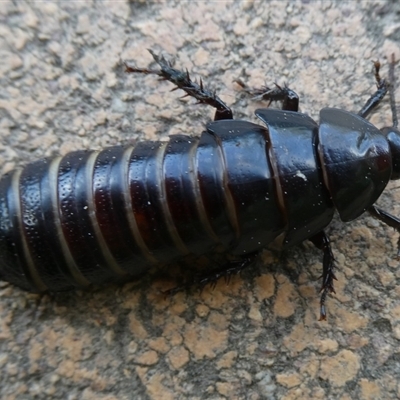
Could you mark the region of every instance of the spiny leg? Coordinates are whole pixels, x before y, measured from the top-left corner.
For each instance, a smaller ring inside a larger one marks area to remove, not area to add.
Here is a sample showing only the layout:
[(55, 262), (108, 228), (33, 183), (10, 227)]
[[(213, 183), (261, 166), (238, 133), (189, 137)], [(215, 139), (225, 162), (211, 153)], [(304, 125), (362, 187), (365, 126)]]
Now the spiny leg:
[(161, 55), (157, 55), (153, 51), (149, 50), (155, 61), (160, 67), (160, 69), (148, 69), (138, 68), (125, 62), (124, 63), (127, 72), (132, 73), (153, 74), (161, 77), (162, 80), (167, 80), (176, 85), (176, 86), (173, 90), (181, 89), (186, 92), (186, 96), (190, 96), (196, 98), (199, 104), (206, 104), (216, 109), (214, 120), (233, 119), (233, 115), (231, 110), (217, 95), (204, 87), (201, 78), (199, 84), (191, 79), (188, 71), (183, 71), (176, 69), (174, 69), (172, 63), (167, 60)]
[(396, 110), (395, 92), (396, 84), (395, 79), (395, 75), (394, 71), (396, 62), (394, 52), (391, 57), (391, 62), (389, 66), (389, 85), (390, 83), (389, 89), (390, 101), (392, 117), (393, 125), (392, 124), (393, 129), (398, 127), (397, 108)]
[[(394, 75), (395, 59), (394, 54), (392, 54), (389, 72), (389, 76), (390, 84), (389, 88), (390, 100), (392, 116), (393, 126), (384, 128), (380, 131), (387, 135), (390, 131), (397, 131), (398, 123), (396, 104), (394, 92), (395, 92), (395, 73)], [(385, 224), (395, 229), (400, 234), (400, 219), (373, 205), (367, 210), (371, 215)], [(398, 242), (398, 249), (397, 256), (400, 257), (400, 236)]]
[(275, 83), (275, 88), (270, 88), (266, 86), (263, 86), (259, 88), (249, 88), (244, 82), (239, 79), (236, 79), (235, 82), (239, 84), (243, 89), (257, 101), (269, 101), (268, 108), (272, 101), (282, 101), (282, 110), (293, 111), (297, 112), (299, 107), (299, 97), (296, 92), (295, 92), (285, 85), (282, 87)]
[(218, 280), (223, 277), (224, 277), (227, 284), (232, 276), (238, 274), (246, 268), (253, 264), (258, 254), (249, 255), (238, 260), (232, 261), (226, 264), (222, 267), (209, 272), (209, 273), (199, 275), (190, 282), (179, 286), (177, 286), (163, 292), (163, 294), (168, 295), (172, 295), (192, 287), (194, 286), (198, 286), (202, 288), (208, 284), (215, 286)]
[[(368, 210), (368, 211), (371, 215), (372, 216), (385, 224), (393, 228), (399, 233), (400, 233), (400, 219), (375, 206), (371, 206)], [(400, 238), (399, 236), (398, 243), (397, 257), (400, 257)]]
[(321, 292), (322, 292), (320, 300), (320, 316), (319, 321), (326, 320), (326, 309), (325, 304), (328, 293), (335, 293), (333, 281), (337, 280), (334, 271), (335, 267), (334, 262), (334, 257), (331, 248), (329, 238), (325, 233), (326, 232), (322, 231), (308, 239), (318, 248), (323, 251), (323, 268)]
[(381, 65), (379, 61), (375, 61), (374, 66), (375, 72), (374, 72), (377, 85), (377, 89), (375, 93), (369, 98), (363, 107), (357, 114), (365, 119), (380, 103), (383, 99), (387, 92), (389, 87), (389, 85), (386, 80), (380, 77), (380, 69)]

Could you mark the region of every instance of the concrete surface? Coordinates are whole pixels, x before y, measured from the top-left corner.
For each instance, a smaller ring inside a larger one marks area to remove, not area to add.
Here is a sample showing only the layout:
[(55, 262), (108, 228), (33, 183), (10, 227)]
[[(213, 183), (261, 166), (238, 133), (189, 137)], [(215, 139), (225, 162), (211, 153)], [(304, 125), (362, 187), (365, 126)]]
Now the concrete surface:
[[(336, 296), (328, 298), (328, 322), (318, 322), (318, 297), (321, 256), (308, 242), (280, 255), (265, 251), (256, 267), (232, 279), (229, 287), (220, 281), (215, 289), (207, 288), (201, 293), (194, 291), (163, 299), (158, 290), (171, 286), (171, 281), (149, 279), (103, 290), (39, 297), (2, 282), (0, 288), (0, 399), (7, 399), (238, 399), (395, 399), (400, 397), (400, 263), (395, 259), (397, 234), (367, 216), (345, 225), (336, 219), (328, 229), (339, 268)], [(253, 86), (286, 82), (301, 95), (301, 110), (318, 119), (318, 110), (327, 105), (358, 111), (375, 87), (371, 60), (381, 59), (383, 76), (387, 74), (387, 58), (393, 51), (400, 60), (400, 4), (379, 1), (321, 2), (147, 2), (15, 2), (2, 0), (0, 12), (0, 173), (42, 157), (84, 148), (98, 148), (139, 139), (159, 139), (175, 133), (199, 134), (213, 113), (210, 109), (193, 105), (193, 99), (179, 100), (180, 92), (169, 92), (172, 86), (150, 77), (126, 75), (119, 60), (132, 58), (139, 66), (148, 67), (152, 60), (147, 48), (174, 56), (178, 65), (193, 71), (193, 77), (200, 77), (233, 107), (236, 118), (255, 119), (251, 112), (261, 105), (250, 102), (232, 81), (239, 76)], [(378, 205), (400, 216), (400, 185), (394, 181), (383, 194)], [(391, 124), (387, 100), (370, 120), (379, 126)]]

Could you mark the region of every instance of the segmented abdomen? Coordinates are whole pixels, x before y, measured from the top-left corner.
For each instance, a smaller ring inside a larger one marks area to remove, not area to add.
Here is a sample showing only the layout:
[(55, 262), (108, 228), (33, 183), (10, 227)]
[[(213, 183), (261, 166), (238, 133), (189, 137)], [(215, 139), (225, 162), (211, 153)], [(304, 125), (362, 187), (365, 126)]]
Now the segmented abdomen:
[[(186, 136), (174, 136), (167, 142), (140, 142), (134, 147), (112, 147), (99, 152), (78, 151), (50, 160), (42, 160), (28, 165), (22, 170), (13, 171), (0, 180), (0, 278), (32, 291), (59, 291), (94, 284), (108, 283), (141, 274), (153, 264), (163, 264), (190, 253), (203, 254), (219, 243), (226, 247), (254, 250), (245, 240), (257, 241), (258, 249), (282, 228), (272, 220), (273, 229), (266, 226), (260, 213), (266, 191), (271, 189), (270, 171), (265, 148), (264, 128), (258, 127), (260, 131), (248, 136), (240, 134), (242, 164), (233, 168), (227, 164), (235, 162), (234, 151), (224, 148), (230, 144), (205, 131), (199, 139)], [(262, 175), (262, 180), (247, 169), (257, 153), (262, 164), (257, 166)], [(254, 226), (262, 226), (262, 233), (257, 233)], [(257, 185), (252, 188), (251, 183), (256, 181)], [(246, 239), (247, 230), (252, 234)]]

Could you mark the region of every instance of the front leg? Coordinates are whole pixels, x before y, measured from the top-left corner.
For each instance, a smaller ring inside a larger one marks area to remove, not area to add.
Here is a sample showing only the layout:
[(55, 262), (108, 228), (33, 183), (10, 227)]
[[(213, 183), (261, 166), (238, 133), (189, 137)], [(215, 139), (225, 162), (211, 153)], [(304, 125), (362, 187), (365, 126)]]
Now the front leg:
[[(383, 210), (375, 206), (371, 206), (368, 210), (368, 211), (371, 215), (372, 216), (385, 224), (393, 228), (399, 233), (400, 233), (400, 219), (399, 219)], [(400, 238), (399, 236), (398, 243), (397, 256), (399, 259), (400, 255)]]
[(367, 101), (363, 107), (358, 113), (358, 115), (366, 119), (371, 113), (381, 102), (385, 96), (388, 90), (389, 86), (386, 80), (380, 77), (380, 67), (381, 65), (379, 61), (374, 62), (375, 77), (377, 86), (377, 90), (375, 92)]

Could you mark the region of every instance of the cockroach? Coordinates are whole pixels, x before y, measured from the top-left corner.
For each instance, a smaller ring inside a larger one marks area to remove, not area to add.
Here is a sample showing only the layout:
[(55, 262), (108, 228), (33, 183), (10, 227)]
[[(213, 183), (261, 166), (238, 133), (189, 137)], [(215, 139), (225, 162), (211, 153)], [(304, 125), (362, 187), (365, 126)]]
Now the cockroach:
[[(231, 109), (213, 92), (206, 89), (201, 81), (192, 81), (188, 73), (176, 69), (164, 57), (151, 53), (159, 69), (142, 69), (125, 62), (127, 73), (152, 74), (169, 81), (202, 104), (216, 108), (214, 120), (207, 125), (199, 137), (176, 135), (170, 137), (168, 142), (143, 141), (131, 146), (117, 146), (98, 151), (75, 151), (64, 156), (41, 160), (4, 175), (0, 181), (0, 278), (32, 292), (54, 292), (129, 279), (143, 274), (154, 265), (164, 265), (189, 254), (202, 255), (219, 246), (236, 259), (219, 270), (199, 278), (198, 283), (210, 282), (222, 275), (235, 274), (255, 261), (257, 253), (280, 237), (284, 248), (309, 239), (323, 254), (323, 264), (320, 306), (320, 320), (326, 320), (325, 302), (328, 293), (334, 293), (335, 262), (328, 236), (324, 231), (331, 221), (336, 209), (342, 221), (351, 221), (366, 212), (400, 232), (400, 220), (374, 205), (389, 181), (400, 177), (400, 138), (394, 96), (394, 55), (390, 64), (389, 82), (379, 76), (380, 64), (375, 62), (377, 89), (358, 114), (335, 108), (325, 108), (320, 111), (319, 124), (305, 114), (299, 112), (299, 96), (286, 85), (253, 89), (238, 81), (246, 91), (266, 101), (282, 101), (282, 109), (262, 108), (254, 112), (265, 125), (260, 125), (243, 120), (234, 120)], [(389, 90), (394, 125), (380, 130), (365, 119), (382, 100)]]

